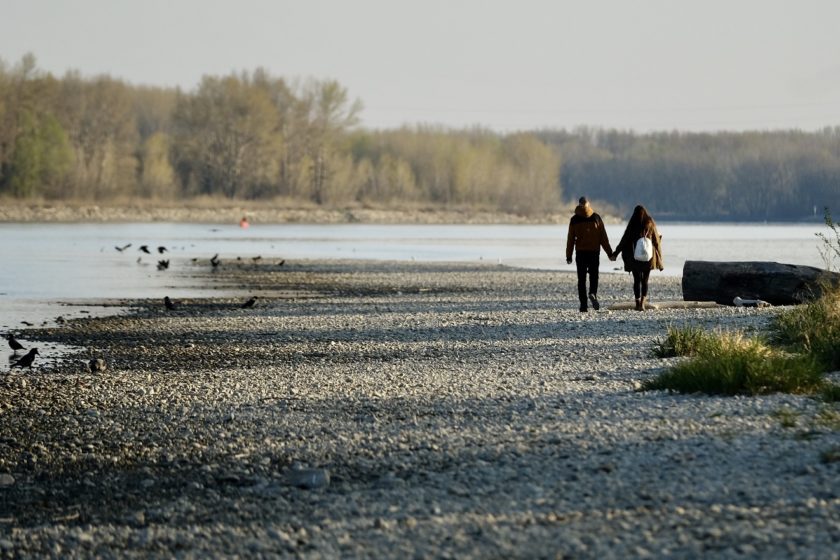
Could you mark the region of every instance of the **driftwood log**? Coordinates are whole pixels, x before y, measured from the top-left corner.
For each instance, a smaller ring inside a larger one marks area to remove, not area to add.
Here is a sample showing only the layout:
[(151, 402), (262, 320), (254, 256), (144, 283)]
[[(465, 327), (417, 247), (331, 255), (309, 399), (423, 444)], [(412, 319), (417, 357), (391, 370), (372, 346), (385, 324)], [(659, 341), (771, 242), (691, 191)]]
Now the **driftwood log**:
[[(654, 310), (663, 309), (692, 309), (713, 308), (720, 307), (717, 303), (710, 301), (681, 301), (668, 300), (656, 302), (645, 301), (645, 309), (650, 309)], [(617, 302), (608, 307), (609, 310), (635, 310), (635, 302)]]
[(840, 286), (840, 274), (813, 267), (769, 262), (730, 262), (686, 261), (683, 269), (682, 286), (684, 300), (705, 301), (714, 301), (721, 304), (732, 305), (735, 298), (763, 300), (773, 305), (786, 305), (797, 304), (819, 297), (825, 285)]

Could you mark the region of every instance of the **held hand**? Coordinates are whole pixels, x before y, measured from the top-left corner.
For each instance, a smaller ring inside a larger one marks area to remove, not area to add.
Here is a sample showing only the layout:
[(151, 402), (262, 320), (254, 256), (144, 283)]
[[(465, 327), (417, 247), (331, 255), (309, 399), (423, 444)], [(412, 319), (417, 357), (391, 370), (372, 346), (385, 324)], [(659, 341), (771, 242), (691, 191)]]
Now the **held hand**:
[(568, 258), (566, 260), (567, 264), (571, 264), (572, 263), (572, 259)]

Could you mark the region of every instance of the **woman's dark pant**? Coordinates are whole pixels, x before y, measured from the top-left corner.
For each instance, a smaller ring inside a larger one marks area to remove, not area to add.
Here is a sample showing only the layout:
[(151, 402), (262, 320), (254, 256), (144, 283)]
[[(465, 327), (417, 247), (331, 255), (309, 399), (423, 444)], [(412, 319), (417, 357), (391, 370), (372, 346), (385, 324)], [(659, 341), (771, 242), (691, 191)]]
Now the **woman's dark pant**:
[(632, 273), (633, 275), (633, 285), (634, 295), (637, 300), (648, 295), (648, 283), (651, 270), (651, 266), (649, 262), (640, 262), (634, 264)]
[(590, 284), (588, 292), (597, 296), (599, 265), (599, 251), (577, 251), (575, 260), (576, 264), (578, 280), (578, 288), (581, 307), (587, 307), (587, 296), (586, 279), (588, 273)]

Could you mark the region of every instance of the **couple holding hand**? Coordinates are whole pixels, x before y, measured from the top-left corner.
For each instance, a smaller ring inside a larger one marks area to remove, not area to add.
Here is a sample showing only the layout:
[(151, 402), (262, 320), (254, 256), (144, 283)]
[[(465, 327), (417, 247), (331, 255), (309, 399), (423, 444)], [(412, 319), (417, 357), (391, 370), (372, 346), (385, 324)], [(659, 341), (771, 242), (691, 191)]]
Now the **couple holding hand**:
[[(578, 288), (581, 312), (587, 312), (590, 302), (594, 310), (601, 308), (597, 298), (599, 259), (601, 246), (613, 262), (620, 253), (624, 262), (624, 270), (632, 273), (636, 310), (643, 311), (648, 294), (648, 281), (652, 269), (664, 270), (661, 249), (661, 239), (654, 221), (643, 206), (636, 206), (629, 220), (623, 236), (614, 252), (611, 248), (607, 233), (601, 217), (593, 211), (587, 197), (581, 197), (570, 222), (566, 250), (566, 262), (571, 264), (574, 251), (578, 278)], [(589, 290), (587, 294), (586, 282), (587, 274), (590, 280)]]

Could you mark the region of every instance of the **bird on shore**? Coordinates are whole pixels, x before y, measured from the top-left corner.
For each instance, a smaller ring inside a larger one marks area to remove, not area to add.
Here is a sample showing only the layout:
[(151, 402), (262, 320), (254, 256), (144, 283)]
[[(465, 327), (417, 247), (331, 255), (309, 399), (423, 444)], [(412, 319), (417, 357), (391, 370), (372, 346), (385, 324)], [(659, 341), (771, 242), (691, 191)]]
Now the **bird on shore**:
[(210, 260), (210, 262), (213, 268), (219, 267), (220, 261), (218, 258), (218, 254), (217, 252)]
[(285, 259), (281, 259), (277, 264), (279, 265), (277, 266), (283, 266), (285, 263)]
[(149, 250), (147, 245), (143, 245), (139, 247), (139, 250), (147, 254), (151, 254)]
[(167, 258), (166, 260), (159, 260), (157, 264), (157, 269), (160, 270), (167, 270), (169, 267), (170, 262)]
[(18, 350), (24, 350), (25, 348), (17, 341), (12, 333), (9, 333), (6, 338), (7, 338), (9, 346), (14, 351), (14, 355), (17, 355)]
[(251, 298), (241, 305), (241, 308), (245, 309), (254, 307), (257, 298), (255, 297), (251, 297)]
[(115, 248), (117, 251), (122, 252), (128, 248), (133, 244), (129, 243), (121, 247), (119, 246), (115, 246)]
[(39, 354), (37, 348), (32, 348), (29, 352), (12, 365), (11, 368), (18, 367), (27, 367), (31, 369), (35, 358), (35, 356)]
[(252, 261), (256, 262), (255, 263), (261, 260), (262, 259), (261, 255), (257, 255), (259, 256), (252, 257)]
[(165, 252), (167, 252), (167, 248), (163, 246), (158, 246), (157, 249), (160, 254), (162, 254)]
[(175, 309), (175, 305), (169, 297), (170, 296), (165, 296), (164, 299), (164, 304), (167, 310), (173, 310)]

